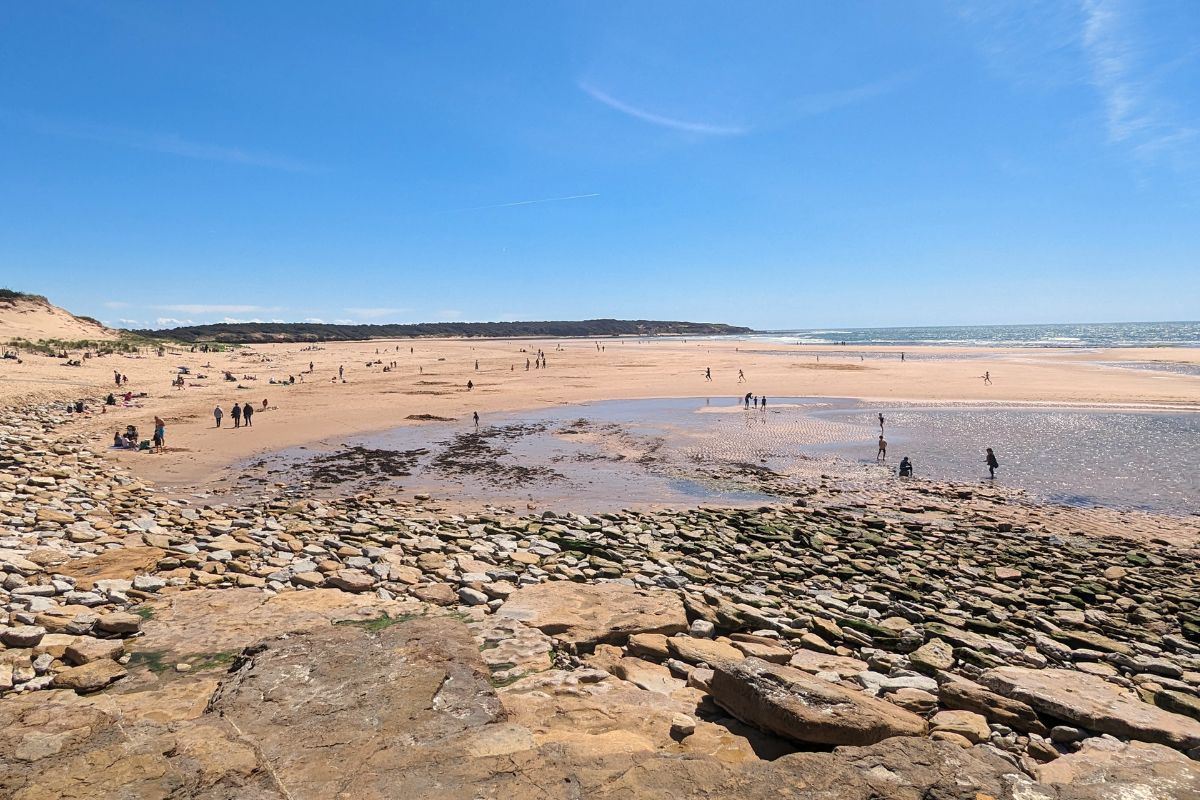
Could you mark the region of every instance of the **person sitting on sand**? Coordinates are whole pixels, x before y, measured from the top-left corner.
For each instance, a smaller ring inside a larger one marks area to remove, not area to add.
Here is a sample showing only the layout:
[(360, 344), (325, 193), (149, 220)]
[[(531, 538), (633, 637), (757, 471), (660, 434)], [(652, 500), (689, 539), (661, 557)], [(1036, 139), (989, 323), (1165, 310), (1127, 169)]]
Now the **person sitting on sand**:
[(913, 471), (912, 464), (908, 456), (904, 456), (899, 465), (898, 475), (903, 478), (907, 478), (912, 477)]
[(986, 457), (985, 462), (989, 470), (989, 478), (994, 480), (995, 475), (995, 471), (999, 466), (998, 460), (995, 455), (992, 448), (986, 448)]
[(114, 436), (113, 447), (122, 449), (125, 447), (125, 443), (119, 431), (115, 431)]
[(886, 456), (887, 444), (882, 433), (878, 439), (877, 461), (883, 460), (886, 461)]

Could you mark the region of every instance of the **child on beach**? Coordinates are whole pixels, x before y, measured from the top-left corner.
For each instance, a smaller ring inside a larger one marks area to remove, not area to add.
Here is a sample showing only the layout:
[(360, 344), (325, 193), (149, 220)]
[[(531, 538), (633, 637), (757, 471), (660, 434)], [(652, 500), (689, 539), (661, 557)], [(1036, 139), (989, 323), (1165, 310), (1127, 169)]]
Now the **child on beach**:
[(878, 441), (877, 462), (881, 460), (886, 460), (887, 443), (882, 433), (879, 437)]
[(986, 449), (986, 457), (985, 462), (989, 470), (989, 479), (994, 480), (995, 474), (995, 469), (999, 467), (998, 461), (991, 447)]

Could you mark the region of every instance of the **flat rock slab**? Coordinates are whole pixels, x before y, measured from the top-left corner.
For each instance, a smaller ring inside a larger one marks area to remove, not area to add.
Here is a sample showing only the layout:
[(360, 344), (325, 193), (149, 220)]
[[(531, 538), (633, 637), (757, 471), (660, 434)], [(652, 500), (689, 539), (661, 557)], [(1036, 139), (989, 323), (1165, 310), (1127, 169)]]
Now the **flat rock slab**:
[(474, 738), (489, 726), (503, 721), (506, 715), (492, 687), (473, 635), (464, 624), (447, 617), (428, 617), (393, 625), (373, 635), (356, 626), (341, 626), (269, 641), (248, 651), (249, 657), (221, 684), (209, 708), (253, 744), (288, 797), (297, 800), (340, 797), (357, 798), (394, 796), (401, 785), (406, 796), (424, 796), (470, 754), (472, 746), (488, 747)]
[(617, 583), (591, 584), (557, 581), (526, 587), (511, 594), (497, 613), (539, 629), (548, 635), (585, 649), (603, 643), (622, 645), (634, 634), (651, 633), (670, 635), (685, 631), (688, 623), (682, 601), (676, 594), (666, 591), (648, 591)]
[(980, 678), (980, 682), (998, 693), (1024, 702), (1040, 712), (1091, 731), (1110, 734), (1114, 736), (1165, 745), (1184, 750), (1200, 746), (1200, 721), (1166, 711), (1143, 702), (1100, 677), (1072, 670), (1002, 667), (987, 671)]
[(1200, 764), (1165, 746), (1138, 742), (1125, 743), (1102, 735), (1085, 740), (1078, 752), (1068, 754), (1038, 768), (1037, 777), (1041, 783), (1061, 788), (1063, 797), (1081, 800), (1107, 800), (1111, 798), (1137, 798), (1141, 800), (1170, 800), (1200, 797)]
[(76, 578), (76, 589), (89, 590), (95, 586), (96, 581), (114, 579), (132, 580), (136, 575), (151, 572), (165, 555), (165, 551), (158, 548), (145, 546), (134, 546), (107, 550), (95, 556), (75, 559), (56, 567), (56, 572)]
[(333, 620), (385, 613), (395, 616), (422, 610), (416, 601), (382, 602), (372, 595), (352, 594), (333, 589), (319, 589), (281, 593), (272, 597), (256, 589), (230, 589), (182, 591), (152, 602), (153, 616), (142, 624), (142, 636), (127, 642), (127, 649), (132, 652), (155, 652), (178, 657), (216, 653), (234, 653), (263, 639), (294, 631), (303, 631), (329, 626)]
[(922, 736), (927, 730), (926, 722), (920, 717), (897, 706), (825, 681), (789, 666), (773, 664), (753, 657), (739, 662), (719, 662), (715, 664), (711, 692), (717, 703), (743, 722), (801, 743), (832, 745), (868, 745), (893, 736)]

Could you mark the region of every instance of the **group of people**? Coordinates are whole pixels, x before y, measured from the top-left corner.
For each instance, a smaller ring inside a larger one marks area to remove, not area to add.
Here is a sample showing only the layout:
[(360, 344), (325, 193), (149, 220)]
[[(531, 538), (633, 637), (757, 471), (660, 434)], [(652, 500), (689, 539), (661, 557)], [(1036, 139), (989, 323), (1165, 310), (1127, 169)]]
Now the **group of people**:
[[(886, 461), (887, 445), (884, 435), (885, 418), (883, 414), (879, 412), (878, 419), (880, 430), (880, 434), (878, 438), (877, 462)], [(995, 471), (1000, 465), (992, 447), (986, 448), (985, 464), (989, 471), (989, 479), (995, 480)], [(898, 466), (898, 476), (903, 477), (913, 477), (913, 465), (909, 457), (905, 455)]]
[[(241, 404), (235, 402), (230, 412), (235, 428), (240, 428), (244, 425), (248, 427), (252, 425), (252, 421), (255, 410), (253, 405), (248, 402)], [(215, 420), (215, 427), (219, 428), (222, 427), (222, 423), (225, 413), (221, 406), (218, 405), (214, 408), (213, 413)], [(268, 400), (264, 398), (262, 406), (263, 411), (268, 408)]]
[(154, 430), (151, 442), (144, 442), (140, 441), (137, 427), (133, 425), (128, 425), (124, 433), (114, 431), (113, 447), (119, 449), (148, 450), (152, 452), (163, 452), (165, 448), (165, 422), (160, 416), (154, 416)]
[(749, 409), (753, 405), (755, 409), (761, 408), (761, 410), (765, 411), (767, 406), (767, 400), (766, 396), (757, 396), (747, 392), (743, 399), (745, 408)]

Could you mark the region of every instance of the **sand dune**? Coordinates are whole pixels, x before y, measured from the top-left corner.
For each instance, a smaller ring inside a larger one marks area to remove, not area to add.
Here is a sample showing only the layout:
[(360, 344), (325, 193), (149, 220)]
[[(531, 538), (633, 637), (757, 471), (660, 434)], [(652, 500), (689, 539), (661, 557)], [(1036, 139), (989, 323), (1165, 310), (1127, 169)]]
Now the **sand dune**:
[(115, 340), (120, 334), (96, 321), (78, 317), (63, 309), (36, 298), (0, 299), (0, 344), (5, 344), (13, 339), (26, 339), (32, 341), (47, 339), (72, 340)]

